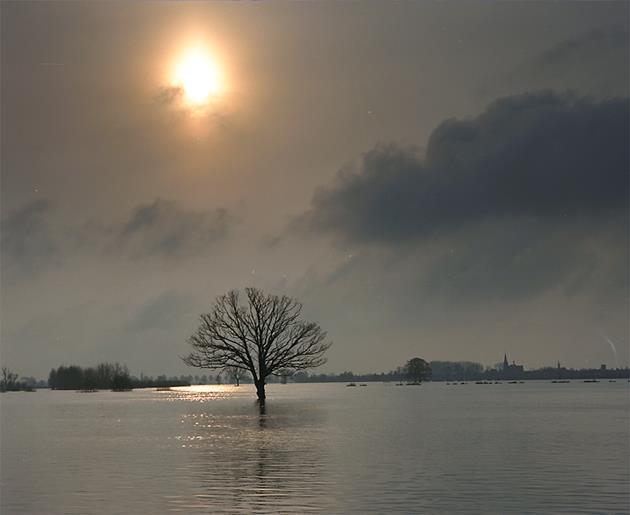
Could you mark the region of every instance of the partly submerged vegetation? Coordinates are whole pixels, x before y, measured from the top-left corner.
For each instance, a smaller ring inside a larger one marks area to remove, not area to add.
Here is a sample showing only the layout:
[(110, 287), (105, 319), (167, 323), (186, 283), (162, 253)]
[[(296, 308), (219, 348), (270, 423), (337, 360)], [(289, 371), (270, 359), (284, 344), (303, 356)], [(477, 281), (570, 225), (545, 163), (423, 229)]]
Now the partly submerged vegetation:
[[(294, 372), (284, 369), (268, 378), (268, 383), (321, 383), (336, 382), (345, 383), (349, 386), (362, 386), (367, 382), (382, 382), (403, 385), (419, 384), (428, 380), (453, 384), (498, 384), (502, 381), (511, 384), (518, 384), (526, 380), (548, 380), (553, 383), (567, 383), (573, 380), (587, 381), (625, 379), (630, 378), (630, 368), (608, 368), (603, 365), (595, 369), (570, 369), (560, 366), (528, 370), (513, 371), (513, 367), (501, 371), (501, 363), (489, 368), (475, 362), (427, 361), (412, 357), (406, 364), (388, 372), (358, 374), (348, 371), (337, 373), (310, 374), (305, 371)], [(4, 366), (0, 371), (0, 392), (15, 391), (33, 391), (38, 388), (91, 392), (102, 390), (126, 391), (137, 388), (156, 388), (165, 390), (172, 387), (189, 386), (193, 384), (232, 384), (253, 383), (252, 376), (239, 369), (225, 368), (215, 375), (187, 375), (173, 376), (161, 375), (153, 377), (142, 374), (138, 377), (131, 375), (126, 366), (115, 363), (104, 363), (91, 367), (82, 367), (77, 365), (61, 366), (51, 370), (47, 381), (29, 377), (23, 377)], [(415, 373), (410, 370), (410, 364), (416, 364), (418, 368)]]
[(102, 363), (92, 367), (83, 368), (77, 365), (61, 366), (50, 371), (48, 383), (51, 389), (64, 390), (70, 390), (93, 391), (99, 389), (110, 389), (118, 391), (131, 389), (132, 385), (131, 378), (127, 367), (118, 363)]
[(191, 382), (175, 378), (166, 378), (166, 376), (160, 376), (156, 379), (142, 375), (139, 379), (131, 376), (127, 367), (118, 363), (102, 363), (92, 367), (83, 368), (77, 365), (61, 366), (50, 371), (48, 382), (49, 388), (57, 390), (76, 390), (84, 392), (89, 392), (101, 389), (110, 389), (114, 391), (128, 391), (134, 388), (182, 386), (189, 386)]
[(35, 391), (35, 388), (43, 386), (45, 387), (45, 383), (38, 381), (34, 378), (30, 377), (25, 378), (14, 372), (5, 366), (0, 371), (0, 392), (17, 391)]

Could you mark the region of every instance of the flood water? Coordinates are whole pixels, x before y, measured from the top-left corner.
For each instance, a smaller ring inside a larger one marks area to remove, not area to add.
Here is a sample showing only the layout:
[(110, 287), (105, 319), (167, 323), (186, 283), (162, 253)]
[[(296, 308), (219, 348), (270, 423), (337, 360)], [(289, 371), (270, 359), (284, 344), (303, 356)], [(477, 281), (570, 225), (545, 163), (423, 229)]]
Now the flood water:
[(266, 413), (260, 413), (251, 387), (198, 386), (169, 392), (144, 390), (122, 393), (102, 392), (87, 394), (41, 390), (35, 393), (5, 393), (0, 396), (1, 513), (65, 514), (247, 513), (543, 513), (628, 513), (630, 498), (628, 381), (556, 384), (542, 383), (449, 386), (438, 383), (404, 387), (380, 384), (349, 388), (341, 384), (269, 385)]

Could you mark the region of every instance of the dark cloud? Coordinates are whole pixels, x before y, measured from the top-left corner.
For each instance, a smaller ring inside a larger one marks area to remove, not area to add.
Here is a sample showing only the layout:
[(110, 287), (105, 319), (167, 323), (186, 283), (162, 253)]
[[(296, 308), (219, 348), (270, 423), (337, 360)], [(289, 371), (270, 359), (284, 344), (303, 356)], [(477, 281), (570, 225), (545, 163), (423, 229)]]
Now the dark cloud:
[[(561, 41), (536, 55), (522, 64), (502, 78), (495, 80), (512, 92), (544, 87), (562, 90), (569, 89), (601, 97), (627, 96), (630, 86), (629, 72), (630, 52), (630, 40), (627, 26), (613, 25), (598, 28), (581, 33), (574, 37)], [(484, 89), (488, 91), (497, 91), (489, 82)]]
[(48, 220), (52, 209), (51, 203), (46, 200), (40, 199), (10, 213), (2, 220), (1, 229), (2, 234), (1, 245), (2, 265), (3, 273), (16, 274), (31, 274), (49, 262), (56, 256), (58, 248), (54, 240)]
[(605, 215), (611, 212), (624, 212), (628, 205), (628, 100), (595, 101), (548, 92), (504, 98), (496, 101), (481, 115), (471, 120), (447, 120), (432, 132), (424, 160), (412, 149), (391, 145), (377, 147), (365, 154), (356, 169), (340, 172), (334, 185), (314, 194), (311, 209), (300, 221), (314, 230), (332, 232), (351, 241), (384, 242), (424, 238), (434, 233), (453, 230), (479, 221), (521, 216), (575, 218)]
[(607, 27), (602, 27), (583, 33), (576, 37), (561, 42), (539, 55), (536, 60), (536, 64), (540, 66), (554, 67), (562, 64), (566, 61), (593, 55), (600, 58), (611, 52), (628, 52), (629, 36), (627, 27), (622, 25), (614, 25)]
[(218, 209), (212, 211), (200, 212), (183, 209), (173, 202), (157, 198), (153, 203), (137, 207), (128, 221), (121, 230), (118, 240), (119, 244), (137, 257), (154, 255), (159, 256), (181, 256), (198, 254), (220, 239), (224, 238), (227, 234), (231, 219), (226, 210)]
[(493, 103), (478, 117), (468, 120), (447, 120), (432, 132), (424, 159), (414, 149), (390, 145), (377, 147), (366, 153), (355, 168), (342, 170), (333, 185), (314, 194), (312, 208), (297, 221), (298, 227), (331, 234), (348, 245), (377, 245), (400, 253), (404, 248), (426, 255), (414, 279), (410, 270), (407, 281), (423, 291), (517, 296), (559, 286), (578, 285), (591, 276), (602, 282), (598, 269), (603, 265), (617, 277), (627, 255), (629, 100), (594, 101), (589, 99), (544, 92), (503, 98)]

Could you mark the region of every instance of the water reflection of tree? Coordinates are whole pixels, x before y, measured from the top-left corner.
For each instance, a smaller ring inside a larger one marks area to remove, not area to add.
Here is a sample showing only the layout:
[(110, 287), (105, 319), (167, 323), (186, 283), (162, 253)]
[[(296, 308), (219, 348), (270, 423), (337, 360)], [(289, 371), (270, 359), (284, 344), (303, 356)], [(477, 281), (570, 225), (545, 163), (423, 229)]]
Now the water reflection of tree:
[(196, 496), (204, 499), (218, 511), (224, 510), (234, 512), (294, 511), (305, 505), (312, 506), (325, 502), (325, 470), (330, 456), (326, 442), (326, 421), (322, 411), (313, 406), (304, 407), (271, 403), (267, 406), (253, 405), (248, 407), (245, 413), (233, 414), (223, 414), (214, 425), (195, 426), (195, 436), (202, 436), (199, 445), (191, 456), (194, 463), (192, 469), (197, 478)]

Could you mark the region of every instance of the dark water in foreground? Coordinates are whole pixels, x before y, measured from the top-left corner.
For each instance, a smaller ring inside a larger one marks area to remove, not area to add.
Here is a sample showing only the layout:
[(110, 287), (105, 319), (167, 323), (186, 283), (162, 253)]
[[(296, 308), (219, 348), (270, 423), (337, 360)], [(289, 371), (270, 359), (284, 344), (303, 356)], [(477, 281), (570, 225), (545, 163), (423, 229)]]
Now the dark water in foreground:
[(266, 414), (260, 415), (250, 387), (190, 387), (171, 392), (140, 390), (129, 393), (102, 392), (91, 394), (68, 392), (7, 393), (0, 396), (1, 432), (1, 513), (72, 514), (105, 513), (299, 513), (303, 512), (348, 513), (630, 513), (629, 434), (629, 382), (604, 383), (467, 385), (426, 384), (418, 388), (376, 384), (350, 389), (341, 384), (270, 385)]

